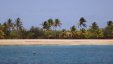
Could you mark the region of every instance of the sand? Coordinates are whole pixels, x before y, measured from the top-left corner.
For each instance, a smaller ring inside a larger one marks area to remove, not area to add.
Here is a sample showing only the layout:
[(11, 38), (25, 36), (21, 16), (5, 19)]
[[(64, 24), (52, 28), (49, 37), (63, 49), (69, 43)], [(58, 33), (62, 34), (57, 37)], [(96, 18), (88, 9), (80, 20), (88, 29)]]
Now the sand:
[(0, 43), (0, 45), (113, 45), (113, 39), (4, 39), (2, 40), (1, 38)]

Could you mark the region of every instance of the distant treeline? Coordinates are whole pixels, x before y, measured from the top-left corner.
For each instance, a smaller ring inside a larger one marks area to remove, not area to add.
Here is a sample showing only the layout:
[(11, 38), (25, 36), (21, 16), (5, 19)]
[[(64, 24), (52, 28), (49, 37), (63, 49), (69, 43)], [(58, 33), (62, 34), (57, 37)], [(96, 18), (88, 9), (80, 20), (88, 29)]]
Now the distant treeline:
[(42, 26), (41, 28), (32, 26), (30, 29), (28, 29), (24, 28), (22, 22), (20, 18), (17, 18), (14, 22), (12, 19), (8, 19), (6, 22), (2, 23), (0, 23), (0, 39), (112, 39), (113, 37), (113, 22), (111, 21), (109, 21), (107, 22), (105, 27), (103, 28), (99, 28), (99, 27), (96, 22), (93, 22), (91, 26), (87, 28), (85, 27), (87, 27), (86, 22), (87, 22), (83, 17), (81, 18), (80, 19), (78, 23), (80, 24), (76, 25), (80, 28), (78, 30), (75, 25), (72, 25), (70, 28), (70, 30), (62, 29), (63, 30), (58, 30), (57, 27), (60, 27), (60, 29), (62, 24), (61, 21), (58, 19), (48, 19), (48, 20), (43, 22), (41, 25)]

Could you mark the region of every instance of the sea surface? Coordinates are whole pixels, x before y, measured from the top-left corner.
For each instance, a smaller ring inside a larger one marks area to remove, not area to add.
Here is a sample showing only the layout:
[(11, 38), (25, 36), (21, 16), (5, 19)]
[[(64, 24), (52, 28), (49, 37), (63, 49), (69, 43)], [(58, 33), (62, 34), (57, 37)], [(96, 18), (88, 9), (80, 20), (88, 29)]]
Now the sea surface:
[(40, 45), (38, 46), (0, 46), (0, 64), (113, 64), (113, 45), (88, 45), (82, 46), (84, 45), (72, 46), (47, 46), (49, 45), (45, 46)]

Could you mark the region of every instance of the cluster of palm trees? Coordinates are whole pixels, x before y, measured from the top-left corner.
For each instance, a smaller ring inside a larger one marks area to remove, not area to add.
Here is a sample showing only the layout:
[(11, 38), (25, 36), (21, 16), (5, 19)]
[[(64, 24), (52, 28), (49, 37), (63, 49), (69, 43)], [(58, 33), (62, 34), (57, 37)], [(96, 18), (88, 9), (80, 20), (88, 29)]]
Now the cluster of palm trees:
[(42, 26), (41, 28), (32, 26), (30, 29), (25, 29), (23, 26), (22, 22), (20, 18), (18, 18), (14, 21), (11, 19), (9, 19), (5, 22), (1, 24), (0, 22), (0, 39), (112, 39), (113, 37), (113, 23), (112, 21), (108, 21), (106, 26), (103, 28), (99, 28), (99, 27), (96, 22), (93, 22), (91, 26), (87, 28), (85, 27), (87, 27), (86, 22), (87, 22), (83, 17), (81, 18), (80, 18), (78, 26), (81, 29), (77, 29), (75, 25), (72, 25), (72, 27), (70, 27), (70, 30), (62, 29), (63, 30), (59, 30), (57, 29), (56, 31), (56, 28), (61, 26), (62, 24), (60, 20), (58, 19), (49, 19), (46, 21), (45, 21), (41, 24)]
[(0, 38), (3, 39), (7, 39), (11, 38), (9, 39), (16, 38), (21, 38), (22, 35), (21, 35), (23, 28), (23, 26), (20, 18), (17, 18), (14, 23), (12, 20), (13, 19), (8, 19), (7, 21), (2, 24), (0, 24)]
[(42, 23), (43, 29), (48, 30), (54, 29), (61, 26), (61, 23), (59, 19), (54, 19), (56, 20), (51, 19), (47, 19), (49, 20), (45, 21)]

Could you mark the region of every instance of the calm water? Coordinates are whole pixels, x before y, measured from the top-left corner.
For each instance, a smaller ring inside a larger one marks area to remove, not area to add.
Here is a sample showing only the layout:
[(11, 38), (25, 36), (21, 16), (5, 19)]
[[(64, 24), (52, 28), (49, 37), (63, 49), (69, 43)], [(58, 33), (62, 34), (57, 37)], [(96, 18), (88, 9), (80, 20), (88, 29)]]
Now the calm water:
[(107, 45), (105, 46), (0, 46), (0, 64), (113, 64), (113, 46)]

